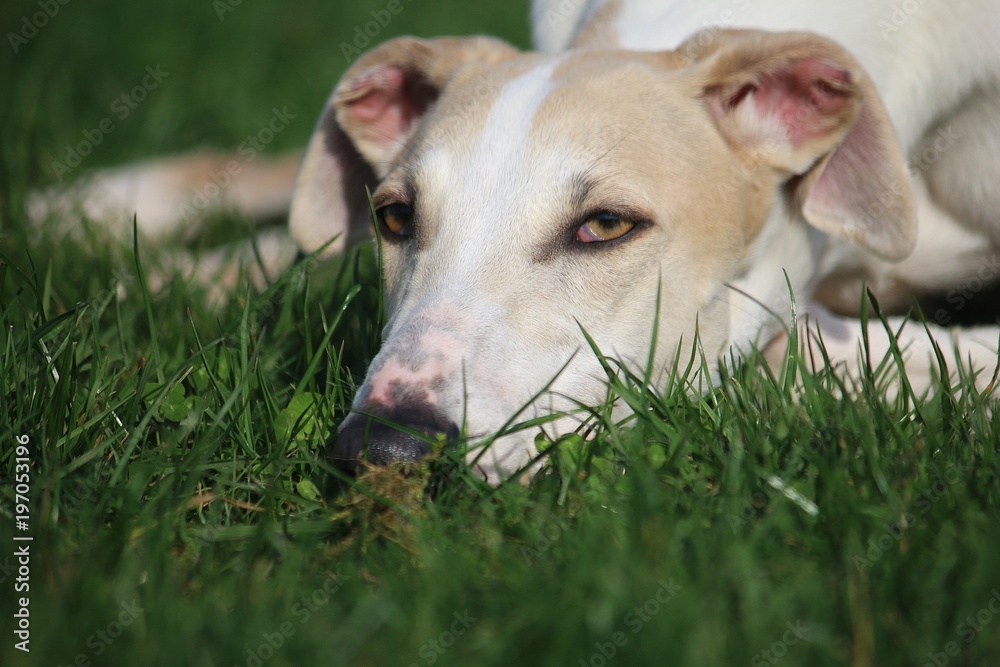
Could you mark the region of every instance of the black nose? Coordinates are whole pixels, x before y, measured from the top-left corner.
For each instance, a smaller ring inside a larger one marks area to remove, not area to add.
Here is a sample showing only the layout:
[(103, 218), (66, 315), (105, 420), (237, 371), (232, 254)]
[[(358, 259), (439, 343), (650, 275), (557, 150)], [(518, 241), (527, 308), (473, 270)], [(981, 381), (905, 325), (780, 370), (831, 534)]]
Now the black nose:
[(459, 428), (434, 408), (423, 405), (408, 405), (385, 411), (360, 412), (349, 415), (342, 424), (333, 442), (328, 446), (327, 455), (336, 466), (350, 470), (356, 469), (358, 462), (365, 458), (372, 464), (381, 465), (397, 462), (416, 462), (431, 451), (427, 440), (432, 440), (443, 434), (449, 442), (458, 438)]

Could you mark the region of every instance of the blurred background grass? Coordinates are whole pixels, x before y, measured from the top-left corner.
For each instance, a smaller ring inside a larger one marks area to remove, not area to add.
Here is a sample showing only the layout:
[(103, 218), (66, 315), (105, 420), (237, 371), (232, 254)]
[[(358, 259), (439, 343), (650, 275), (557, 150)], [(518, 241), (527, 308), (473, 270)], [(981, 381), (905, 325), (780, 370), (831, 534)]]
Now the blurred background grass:
[[(174, 2), (94, 0), (68, 2), (15, 0), (2, 3), (0, 18), (4, 39), (0, 54), (0, 123), (3, 135), (3, 187), (18, 191), (17, 182), (35, 185), (53, 179), (51, 162), (64, 159), (67, 147), (80, 141), (85, 130), (96, 128), (103, 118), (112, 117), (116, 127), (84, 162), (89, 169), (202, 146), (233, 147), (267, 123), (273, 107), (286, 108), (297, 117), (268, 149), (278, 151), (304, 146), (329, 92), (347, 65), (341, 44), (355, 42), (356, 30), (374, 19), (370, 12), (384, 12), (389, 0), (294, 0), (279, 3), (230, 0), (181, 0)], [(523, 47), (527, 45), (528, 1), (467, 3), (460, 0), (397, 0), (403, 9), (372, 40), (372, 44), (403, 34), (423, 36), (482, 33), (504, 37)], [(170, 75), (124, 120), (111, 111), (115, 99), (141, 83), (147, 66), (159, 67)], [(44, 24), (25, 44), (19, 39), (33, 32), (25, 23), (42, 24)], [(46, 18), (43, 5), (57, 8), (52, 17)]]

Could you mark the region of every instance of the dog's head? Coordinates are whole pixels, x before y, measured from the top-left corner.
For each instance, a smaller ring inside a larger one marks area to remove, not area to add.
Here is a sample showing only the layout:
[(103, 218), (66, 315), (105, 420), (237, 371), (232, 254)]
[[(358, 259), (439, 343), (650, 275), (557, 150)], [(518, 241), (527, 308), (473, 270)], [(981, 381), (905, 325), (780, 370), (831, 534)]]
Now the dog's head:
[[(382, 246), (388, 322), (379, 351), (332, 448), (332, 458), (352, 462), (366, 453), (375, 462), (419, 458), (428, 448), (417, 434), (488, 436), (506, 424), (603, 401), (608, 381), (583, 332), (605, 353), (633, 369), (653, 369), (654, 384), (691, 353), (696, 334), (710, 368), (733, 348), (741, 352), (780, 330), (789, 308), (788, 284), (807, 292), (826, 235), (844, 238), (886, 258), (901, 258), (913, 248), (915, 225), (908, 175), (880, 101), (858, 63), (839, 46), (814, 35), (719, 31), (698, 35), (675, 52), (579, 51), (549, 56), (521, 52), (493, 39), (395, 40), (367, 54), (351, 67), (335, 90), (309, 149), (297, 186), (290, 224), (302, 248), (312, 251), (331, 239), (371, 228), (365, 185), (372, 186)], [(537, 455), (532, 431), (520, 431), (495, 440), (488, 451), (469, 453), (492, 482), (521, 469)], [(568, 415), (545, 426), (553, 436), (575, 428), (579, 421)]]

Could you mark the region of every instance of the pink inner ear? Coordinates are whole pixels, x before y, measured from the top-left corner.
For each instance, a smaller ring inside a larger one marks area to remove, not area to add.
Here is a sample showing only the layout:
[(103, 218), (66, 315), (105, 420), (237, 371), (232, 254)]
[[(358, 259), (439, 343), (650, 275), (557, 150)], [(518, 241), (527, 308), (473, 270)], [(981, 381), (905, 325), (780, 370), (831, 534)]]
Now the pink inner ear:
[(818, 60), (806, 60), (795, 63), (787, 69), (763, 74), (753, 97), (754, 106), (762, 116), (774, 118), (784, 127), (793, 146), (797, 147), (829, 131), (831, 126), (826, 120), (829, 116), (838, 114), (851, 104), (854, 93), (850, 72), (837, 68)]
[(350, 87), (344, 94), (347, 99), (343, 104), (347, 114), (347, 121), (355, 123), (363, 129), (366, 139), (381, 144), (394, 143), (403, 138), (409, 130), (414, 120), (426, 110), (427, 103), (420, 94), (419, 88), (408, 81), (407, 73), (402, 68), (390, 66), (381, 68), (360, 77), (352, 82)]
[(879, 132), (877, 120), (868, 106), (864, 106), (851, 130), (831, 157), (821, 176), (812, 189), (809, 198), (811, 205), (830, 210), (839, 209), (845, 210), (858, 217), (856, 212), (871, 208), (870, 202), (865, 199), (867, 193), (873, 189), (869, 186), (886, 176), (878, 171), (878, 165), (887, 163), (889, 159)]
[(379, 119), (391, 103), (401, 97), (405, 80), (404, 73), (399, 68), (391, 67), (385, 67), (369, 73), (353, 81), (346, 94), (355, 98), (348, 102), (347, 106), (355, 120), (362, 122), (370, 122)]

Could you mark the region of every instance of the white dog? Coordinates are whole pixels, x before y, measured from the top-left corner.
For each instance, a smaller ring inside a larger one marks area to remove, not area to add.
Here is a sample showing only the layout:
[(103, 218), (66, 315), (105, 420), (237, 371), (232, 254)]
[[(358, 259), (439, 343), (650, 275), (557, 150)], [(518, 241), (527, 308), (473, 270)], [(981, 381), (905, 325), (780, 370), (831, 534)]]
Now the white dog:
[[(389, 316), (383, 343), (333, 448), (334, 459), (383, 461), (416, 458), (427, 450), (422, 440), (383, 422), (401, 423), (413, 433), (486, 436), (509, 422), (603, 400), (606, 379), (582, 332), (588, 332), (603, 352), (642, 370), (655, 343), (656, 367), (664, 376), (697, 332), (710, 364), (734, 351), (781, 344), (790, 315), (789, 284), (800, 301), (811, 296), (841, 312), (858, 309), (865, 281), (886, 305), (902, 304), (914, 292), (954, 286), (994, 263), (1000, 228), (1000, 5), (990, 0), (894, 2), (792, 3), (786, 0), (635, 1), (536, 1), (535, 41), (544, 53), (520, 53), (503, 43), (485, 38), (393, 41), (358, 59), (338, 85), (307, 153), (292, 206), (291, 232), (306, 251), (368, 225), (363, 185), (372, 185), (381, 229)], [(489, 451), (469, 454), (492, 482), (519, 471), (537, 456), (531, 431), (496, 439)], [(847, 364), (857, 367), (860, 325), (809, 305), (829, 349)], [(914, 374), (930, 378), (930, 345), (918, 324), (904, 338)], [(988, 331), (981, 345), (966, 331), (961, 355), (992, 371), (998, 339)], [(565, 416), (547, 427), (554, 435), (575, 428), (577, 421)], [(873, 330), (874, 346), (887, 349), (886, 337)], [(942, 329), (937, 330), (947, 353), (955, 349)]]
[[(713, 374), (720, 360), (761, 347), (781, 355), (792, 316), (789, 287), (836, 361), (859, 368), (860, 323), (841, 316), (857, 309), (866, 283), (888, 308), (903, 307), (914, 294), (953, 287), (996, 268), (1000, 220), (1000, 8), (996, 0), (859, 0), (839, 3), (772, 0), (536, 0), (533, 12), (537, 52), (523, 53), (496, 39), (394, 39), (359, 58), (338, 83), (304, 158), (291, 207), (290, 232), (301, 249), (336, 252), (371, 229), (365, 186), (372, 188), (382, 242), (388, 320), (383, 343), (330, 452), (340, 462), (413, 460), (428, 451), (421, 434), (486, 438), (509, 423), (603, 401), (607, 379), (583, 332), (605, 353), (642, 373), (654, 349), (655, 383), (665, 384), (675, 360), (689, 357), (696, 336)], [(494, 484), (538, 457), (531, 431), (518, 431), (468, 455)], [(987, 384), (997, 359), (997, 330), (965, 330), (958, 341), (931, 325), (950, 364), (985, 369), (980, 386)], [(923, 326), (914, 323), (903, 332), (913, 382), (927, 386), (934, 362)], [(544, 427), (553, 437), (578, 427), (578, 419), (564, 415)], [(870, 331), (873, 356), (888, 349), (888, 338), (877, 324)]]

